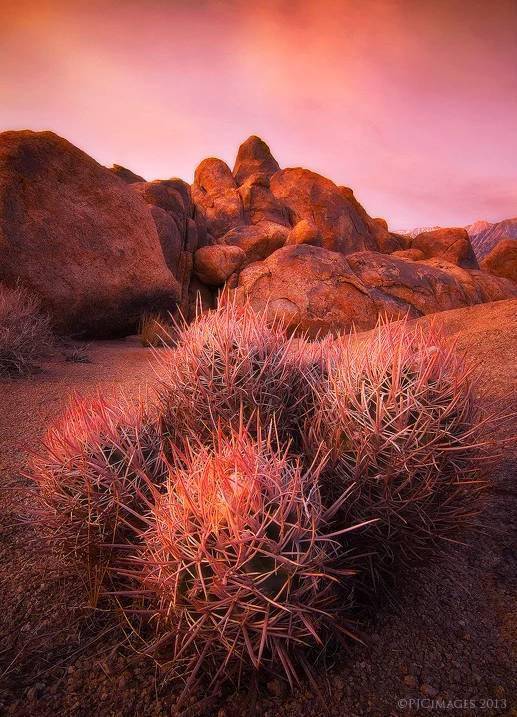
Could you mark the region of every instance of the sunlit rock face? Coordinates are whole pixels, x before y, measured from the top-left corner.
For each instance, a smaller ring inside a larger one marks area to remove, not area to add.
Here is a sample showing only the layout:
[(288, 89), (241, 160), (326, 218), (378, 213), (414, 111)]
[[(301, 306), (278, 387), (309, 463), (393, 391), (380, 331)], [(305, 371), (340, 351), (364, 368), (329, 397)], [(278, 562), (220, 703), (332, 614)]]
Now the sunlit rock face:
[(62, 333), (108, 336), (126, 334), (135, 330), (143, 312), (171, 309), (180, 298), (180, 288), (177, 280), (167, 267), (151, 212), (142, 198), (114, 174), (65, 140), (50, 132), (17, 131), (0, 134), (0, 281), (9, 285), (19, 282), (34, 292), (50, 314), (55, 328)]
[(497, 276), (506, 278), (517, 282), (517, 239), (503, 239), (497, 243), (493, 249), (484, 258), (481, 263), (481, 268)]
[(440, 258), (464, 268), (475, 269), (479, 268), (477, 260), (470, 241), (469, 236), (466, 230), (461, 228), (446, 228), (421, 233), (412, 239), (410, 247), (420, 251), (426, 259), (435, 258)]
[(323, 248), (304, 244), (287, 246), (275, 252), (264, 261), (253, 263), (241, 272), (235, 291), (236, 300), (240, 305), (249, 302), (258, 310), (266, 310), (272, 318), (280, 316), (293, 331), (313, 336), (373, 328), (380, 317), (394, 320), (407, 316), (412, 318), (436, 312), (484, 302), (517, 296), (517, 285), (507, 279), (495, 277), (479, 271), (468, 271), (446, 261), (436, 259), (417, 261), (390, 256), (375, 252), (358, 252), (346, 256)]

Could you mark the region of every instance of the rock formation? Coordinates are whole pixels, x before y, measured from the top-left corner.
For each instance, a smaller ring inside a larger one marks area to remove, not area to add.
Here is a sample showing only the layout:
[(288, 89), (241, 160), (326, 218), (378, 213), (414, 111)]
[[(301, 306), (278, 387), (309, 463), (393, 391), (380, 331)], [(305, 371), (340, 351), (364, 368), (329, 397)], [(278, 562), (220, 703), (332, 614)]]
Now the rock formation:
[(302, 219), (290, 231), (286, 241), (286, 245), (310, 244), (316, 246), (322, 246), (322, 237), (318, 228), (310, 219)]
[(269, 180), (280, 169), (279, 165), (272, 155), (268, 146), (263, 140), (256, 136), (251, 136), (243, 143), (239, 147), (233, 171), (234, 178), (238, 186), (240, 186), (252, 177), (263, 177)]
[(226, 245), (237, 246), (241, 248), (245, 253), (246, 257), (246, 264), (267, 258), (271, 254), (284, 245), (289, 234), (289, 229), (286, 227), (273, 222), (264, 221), (258, 224), (241, 226), (231, 230), (222, 237), (221, 242)]
[(87, 155), (52, 133), (8, 132), (0, 136), (0, 281), (13, 284), (19, 281), (40, 295), (58, 330), (72, 334), (113, 335), (134, 331), (142, 312), (179, 310), (187, 318), (215, 306), (218, 293), (243, 301), (283, 317), (293, 329), (315, 334), (371, 328), (382, 315), (394, 320), (407, 314), (412, 317), (517, 295), (514, 242), (503, 242), (485, 259), (480, 270), (465, 229), (441, 229), (404, 235), (391, 232), (385, 219), (370, 217), (350, 189), (303, 168), (281, 169), (264, 141), (253, 135), (240, 146), (233, 170), (219, 158), (207, 158), (198, 165), (192, 186), (179, 179), (147, 181), (122, 166), (103, 168)]
[[(478, 220), (464, 227), (468, 234), (474, 251), (478, 261), (482, 260), (496, 245), (501, 239), (517, 239), (517, 216), (492, 223), (484, 220)], [(422, 233), (441, 229), (441, 227), (435, 226), (433, 227), (413, 229), (400, 231), (409, 239), (413, 238)]]
[(75, 335), (83, 333), (98, 336), (109, 336), (128, 333), (135, 330), (143, 312), (165, 310), (174, 307), (180, 296), (179, 283), (167, 268), (151, 213), (142, 198), (111, 172), (65, 140), (50, 132), (17, 131), (0, 134), (0, 281), (12, 286), (19, 282), (37, 294), (50, 314), (57, 330)]
[(205, 218), (208, 233), (217, 239), (235, 227), (245, 223), (242, 201), (237, 189), (237, 184), (227, 164), (221, 160), (214, 158), (209, 158), (202, 161), (195, 171), (194, 183), (192, 187), (192, 197), (200, 212)]
[(455, 264), (464, 268), (475, 269), (479, 268), (467, 231), (461, 228), (446, 228), (421, 233), (412, 239), (410, 247), (421, 252), (426, 259), (435, 258), (440, 258)]
[(517, 282), (517, 239), (501, 239), (495, 246), (485, 257), (481, 263), (481, 268), (489, 272), (494, 275), (507, 278)]
[(272, 192), (275, 198), (287, 206), (292, 225), (296, 224), (302, 220), (311, 220), (320, 233), (323, 246), (327, 249), (345, 254), (364, 249), (379, 250), (378, 235), (381, 229), (366, 213), (362, 214), (358, 209), (351, 191), (337, 186), (330, 180), (306, 169), (283, 169), (272, 176), (270, 183)]
[(199, 237), (200, 231), (206, 230), (204, 223), (199, 229), (196, 219), (195, 207), (192, 201), (190, 185), (180, 179), (174, 178), (166, 180), (157, 180), (150, 182), (133, 183), (131, 188), (140, 194), (149, 207), (154, 220), (165, 260), (168, 267), (180, 284), (179, 309), (184, 316), (188, 313), (189, 295), (189, 285), (193, 267), (193, 256), (199, 244)]
[(239, 270), (243, 264), (246, 258), (246, 254), (240, 247), (232, 245), (213, 245), (203, 247), (197, 250), (194, 259), (194, 274), (201, 282), (207, 285), (216, 287), (224, 285), (230, 276)]
[(375, 252), (360, 252), (347, 255), (308, 245), (292, 245), (278, 250), (263, 262), (256, 262), (241, 272), (235, 294), (238, 303), (249, 301), (258, 311), (267, 308), (270, 317), (278, 315), (294, 330), (314, 336), (319, 333), (350, 331), (354, 327), (359, 330), (372, 328), (381, 316), (393, 320), (407, 315), (413, 317), (502, 298), (517, 297), (517, 286), (508, 280), (494, 277), (479, 271), (470, 272), (442, 260), (431, 260), (420, 262), (409, 261)]

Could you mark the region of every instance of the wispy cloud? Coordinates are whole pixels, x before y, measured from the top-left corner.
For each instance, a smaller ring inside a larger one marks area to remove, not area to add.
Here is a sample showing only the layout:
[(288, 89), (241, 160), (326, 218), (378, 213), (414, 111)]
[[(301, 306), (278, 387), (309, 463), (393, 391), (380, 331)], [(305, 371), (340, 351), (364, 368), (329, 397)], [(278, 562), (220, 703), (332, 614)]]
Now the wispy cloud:
[(241, 0), (206, 0), (202, 2), (114, 0), (3, 0), (0, 5), (0, 129), (26, 127), (55, 129), (104, 163), (123, 162), (148, 177), (179, 175), (191, 180), (195, 166), (206, 155), (218, 155), (232, 163), (238, 143), (251, 133), (262, 134), (284, 166), (305, 165), (353, 188), (371, 213), (385, 216), (394, 227), (428, 223), (462, 224), (482, 215), (493, 219), (517, 213), (517, 134), (514, 127), (517, 114), (517, 6), (513, 0), (485, 3), (466, 0), (361, 0), (264, 0), (259, 4)]

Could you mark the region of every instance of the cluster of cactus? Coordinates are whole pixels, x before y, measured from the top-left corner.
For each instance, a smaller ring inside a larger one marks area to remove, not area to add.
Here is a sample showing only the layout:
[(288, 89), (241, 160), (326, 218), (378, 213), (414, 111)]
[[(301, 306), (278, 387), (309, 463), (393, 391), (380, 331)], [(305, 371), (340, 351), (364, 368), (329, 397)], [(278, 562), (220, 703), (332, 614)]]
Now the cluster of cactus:
[(367, 589), (383, 586), (402, 566), (420, 563), (430, 555), (437, 554), (458, 536), (461, 528), (474, 525), (480, 506), (480, 495), (486, 484), (487, 472), (495, 453), (485, 435), (489, 418), (483, 413), (471, 379), (472, 370), (456, 350), (454, 344), (428, 327), (410, 326), (404, 323), (382, 325), (362, 339), (335, 342), (327, 357), (327, 369), (313, 385), (314, 409), (307, 418), (303, 433), (307, 455), (317, 455), (323, 450), (328, 457), (327, 468), (322, 481), (322, 492), (330, 500), (347, 485), (354, 485), (353, 495), (343, 506), (342, 519), (375, 520), (361, 535), (357, 545), (358, 552), (369, 554), (370, 571), (361, 570)]
[(96, 576), (95, 592), (113, 600), (171, 676), (184, 676), (184, 697), (203, 673), (214, 687), (224, 676), (238, 680), (246, 670), (282, 670), (293, 686), (302, 673), (310, 678), (310, 655), (338, 633), (351, 636), (355, 603), (369, 598), (401, 565), (421, 563), (476, 520), (491, 450), (482, 435), (485, 421), (474, 393), (470, 371), (452, 345), (433, 333), (401, 324), (383, 325), (370, 334), (312, 342), (288, 336), (281, 323), (268, 324), (264, 315), (228, 303), (177, 332), (175, 347), (160, 351), (157, 396), (150, 406), (80, 402), (49, 434), (30, 471), (39, 488), (38, 516), (66, 557), (71, 556)]
[(187, 674), (191, 683), (200, 671), (215, 684), (221, 675), (238, 677), (248, 665), (256, 669), (282, 667), (291, 685), (310, 670), (304, 651), (312, 645), (323, 646), (336, 627), (336, 614), (346, 612), (345, 595), (351, 600), (353, 571), (347, 565), (347, 558), (336, 538), (362, 526), (349, 526), (337, 532), (333, 528), (333, 506), (326, 510), (320, 502), (317, 465), (308, 474), (302, 470), (301, 462), (273, 445), (270, 438), (252, 437), (242, 430), (228, 437), (220, 433), (212, 447), (191, 442), (169, 471), (166, 490), (158, 496), (138, 550), (127, 557), (122, 576), (130, 581), (130, 596), (139, 596), (154, 622), (155, 638), (150, 647), (173, 672)]

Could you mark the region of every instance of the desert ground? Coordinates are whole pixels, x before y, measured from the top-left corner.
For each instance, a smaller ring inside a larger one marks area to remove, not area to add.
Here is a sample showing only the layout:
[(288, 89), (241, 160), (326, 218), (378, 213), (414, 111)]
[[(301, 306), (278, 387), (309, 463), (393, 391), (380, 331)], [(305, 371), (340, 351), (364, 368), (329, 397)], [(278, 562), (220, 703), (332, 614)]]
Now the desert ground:
[[(243, 715), (285, 716), (402, 715), (417, 710), (431, 712), (435, 701), (448, 705), (447, 714), (517, 715), (517, 649), (517, 553), (517, 494), (512, 481), (517, 463), (509, 440), (496, 470), (480, 532), (467, 546), (452, 547), (453, 557), (436, 561), (417, 573), (408, 573), (400, 580), (395, 598), (376, 612), (375, 618), (360, 615), (363, 643), (324, 657), (318, 670), (320, 697), (310, 687), (291, 693), (283, 682), (273, 677), (259, 687), (234, 690), (225, 686), (219, 696), (206, 702), (202, 693), (193, 697), (188, 713), (235, 717)], [(153, 381), (152, 353), (133, 337), (118, 341), (95, 341), (87, 348), (91, 363), (67, 363), (59, 350), (32, 377), (0, 380), (0, 444), (2, 477), (0, 487), (0, 714), (21, 716), (88, 715), (170, 715), (177, 695), (170, 685), (163, 685), (151, 662), (130, 648), (123, 630), (115, 630), (102, 614), (75, 610), (80, 596), (64, 575), (55, 572), (50, 555), (34, 527), (24, 521), (32, 490), (22, 472), (48, 425), (62, 412), (71, 395), (112, 395), (122, 391), (134, 397)], [(517, 407), (517, 299), (451, 310), (417, 320), (421, 322), (435, 321), (477, 364), (475, 378), (488, 400), (501, 401), (510, 417), (497, 426), (499, 437), (511, 438)]]

